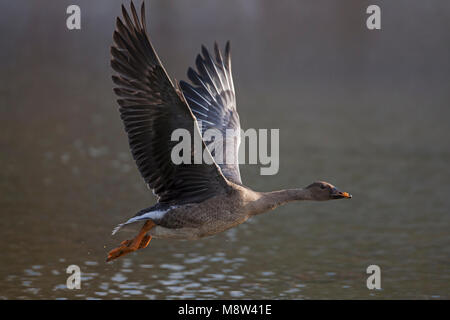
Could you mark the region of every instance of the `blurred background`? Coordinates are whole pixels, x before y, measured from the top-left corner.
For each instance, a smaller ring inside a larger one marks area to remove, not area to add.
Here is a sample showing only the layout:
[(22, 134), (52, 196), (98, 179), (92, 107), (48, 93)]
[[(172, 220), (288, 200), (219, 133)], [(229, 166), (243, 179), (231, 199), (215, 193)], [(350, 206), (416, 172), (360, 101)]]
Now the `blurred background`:
[[(259, 176), (259, 165), (242, 165), (241, 172), (244, 184), (259, 191), (304, 186), (321, 178), (354, 195), (351, 201), (290, 204), (219, 235), (197, 241), (153, 240), (148, 248), (106, 265), (106, 253), (129, 235), (110, 236), (112, 228), (156, 200), (143, 183), (131, 157), (112, 89), (109, 46), (122, 1), (46, 1), (0, 1), (0, 33), (3, 43), (0, 52), (0, 204), (1, 220), (0, 299), (176, 299), (180, 298), (293, 299), (448, 299), (450, 295), (450, 176), (449, 165), (450, 39), (450, 2), (443, 0), (349, 1), (271, 1), (267, 0), (213, 1), (146, 1), (148, 28), (153, 43), (171, 78), (184, 79), (203, 43), (211, 48), (216, 39), (222, 46), (231, 39), (233, 73), (242, 128), (280, 128), (280, 171), (275, 176)], [(73, 263), (82, 268), (81, 290), (66, 289), (66, 268)], [(381, 30), (366, 29), (366, 8), (373, 3), (381, 7)], [(381, 267), (381, 290), (366, 289), (366, 268), (373, 263)], [(66, 8), (73, 3), (81, 7), (81, 30), (68, 31)]]

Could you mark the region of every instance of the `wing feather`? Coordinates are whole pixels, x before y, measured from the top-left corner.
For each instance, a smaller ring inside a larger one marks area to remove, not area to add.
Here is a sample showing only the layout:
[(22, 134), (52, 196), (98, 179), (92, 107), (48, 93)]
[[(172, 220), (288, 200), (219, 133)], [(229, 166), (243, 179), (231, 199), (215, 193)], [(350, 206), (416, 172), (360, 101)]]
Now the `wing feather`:
[[(228, 41), (225, 48), (225, 60), (223, 57), (217, 44), (214, 45), (215, 61), (204, 45), (201, 49), (201, 54), (197, 55), (195, 62), (197, 71), (189, 67), (187, 75), (191, 83), (181, 81), (180, 86), (187, 101), (192, 111), (199, 122), (201, 121), (202, 133), (210, 129), (218, 129), (222, 134), (223, 139), (217, 139), (207, 145), (212, 154), (218, 144), (221, 144), (223, 152), (221, 155), (225, 159), (220, 159), (214, 154), (216, 161), (220, 167), (224, 176), (231, 181), (235, 183), (242, 184), (239, 170), (238, 153), (240, 142), (240, 125), (239, 116), (236, 109), (236, 103), (234, 87), (231, 71), (231, 63), (230, 46)], [(230, 136), (228, 129), (231, 129), (234, 135)]]
[[(118, 98), (119, 110), (128, 138), (131, 151), (140, 172), (145, 181), (157, 196), (160, 203), (175, 204), (195, 202), (199, 202), (228, 190), (228, 185), (218, 166), (212, 160), (207, 163), (193, 164), (194, 152), (191, 153), (191, 164), (185, 164), (175, 165), (171, 159), (171, 150), (179, 141), (170, 141), (173, 130), (181, 128), (188, 130), (192, 137), (200, 133), (196, 120), (181, 91), (174, 87), (159, 59), (149, 39), (146, 31), (145, 8), (142, 3), (140, 19), (132, 1), (131, 3), (131, 18), (124, 6), (122, 6), (122, 19), (117, 18), (116, 27), (113, 37), (114, 43), (111, 49), (111, 65), (117, 74), (113, 75), (112, 79), (115, 86), (114, 91)], [(207, 146), (202, 142), (202, 155)], [(208, 151), (207, 156), (211, 157)]]

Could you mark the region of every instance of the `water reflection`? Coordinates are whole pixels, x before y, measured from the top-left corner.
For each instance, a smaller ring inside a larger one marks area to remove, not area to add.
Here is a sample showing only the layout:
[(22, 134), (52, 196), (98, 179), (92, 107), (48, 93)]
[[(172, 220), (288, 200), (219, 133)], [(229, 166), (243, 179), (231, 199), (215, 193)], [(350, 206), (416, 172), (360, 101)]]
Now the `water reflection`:
[[(183, 254), (177, 253), (172, 255), (173, 263), (162, 263), (156, 266), (151, 264), (135, 264), (134, 259), (126, 258), (119, 262), (120, 267), (109, 276), (100, 270), (104, 270), (104, 263), (95, 261), (85, 261), (82, 267), (82, 290), (68, 290), (65, 282), (54, 284), (50, 292), (42, 293), (39, 287), (41, 282), (55, 277), (65, 273), (66, 259), (59, 259), (58, 269), (49, 269), (42, 265), (34, 265), (24, 270), (22, 274), (7, 276), (5, 280), (12, 283), (19, 281), (24, 288), (22, 298), (34, 298), (51, 297), (56, 299), (79, 298), (87, 299), (142, 298), (154, 299), (163, 298), (181, 299), (208, 298), (243, 298), (250, 292), (260, 291), (266, 298), (270, 298), (270, 291), (261, 284), (265, 282), (277, 281), (275, 272), (269, 271), (261, 271), (252, 279), (242, 273), (240, 269), (248, 260), (244, 257), (229, 257), (223, 251), (204, 256), (194, 253)], [(301, 298), (301, 288), (306, 285), (297, 284), (296, 286), (280, 293), (282, 297)], [(145, 278), (140, 281), (136, 281), (136, 277), (129, 277), (129, 273), (145, 274)]]

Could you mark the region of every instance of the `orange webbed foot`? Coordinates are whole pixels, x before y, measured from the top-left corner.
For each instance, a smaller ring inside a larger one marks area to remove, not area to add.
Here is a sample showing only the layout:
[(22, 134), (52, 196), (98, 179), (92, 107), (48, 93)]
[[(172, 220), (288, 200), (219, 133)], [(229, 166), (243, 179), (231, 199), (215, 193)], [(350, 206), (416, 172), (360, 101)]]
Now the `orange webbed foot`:
[(142, 240), (140, 243), (140, 244), (138, 249), (142, 249), (147, 247), (150, 242), (152, 238), (150, 235), (146, 235)]
[(130, 245), (132, 242), (132, 240), (126, 240), (122, 242), (120, 246), (112, 250), (108, 253), (107, 262), (111, 261), (129, 253), (137, 250), (130, 246)]
[(121, 242), (121, 246), (127, 246), (132, 245), (130, 244), (134, 241), (132, 240), (125, 240)]
[(152, 237), (146, 234), (151, 228), (155, 226), (152, 220), (148, 220), (144, 225), (138, 235), (132, 240), (126, 240), (122, 241), (120, 246), (110, 251), (106, 260), (108, 262), (116, 259), (131, 252), (133, 252), (139, 249), (146, 248), (148, 245)]

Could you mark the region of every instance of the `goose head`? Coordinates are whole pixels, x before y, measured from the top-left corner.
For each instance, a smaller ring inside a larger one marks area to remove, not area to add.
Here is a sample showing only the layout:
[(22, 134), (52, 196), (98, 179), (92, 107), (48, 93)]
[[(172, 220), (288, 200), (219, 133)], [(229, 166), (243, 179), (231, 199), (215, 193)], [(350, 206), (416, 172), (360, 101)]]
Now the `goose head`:
[(306, 187), (306, 190), (308, 190), (312, 199), (312, 200), (321, 201), (331, 200), (338, 199), (349, 199), (353, 197), (349, 193), (340, 191), (336, 187), (329, 183), (321, 181), (318, 181), (313, 183)]

